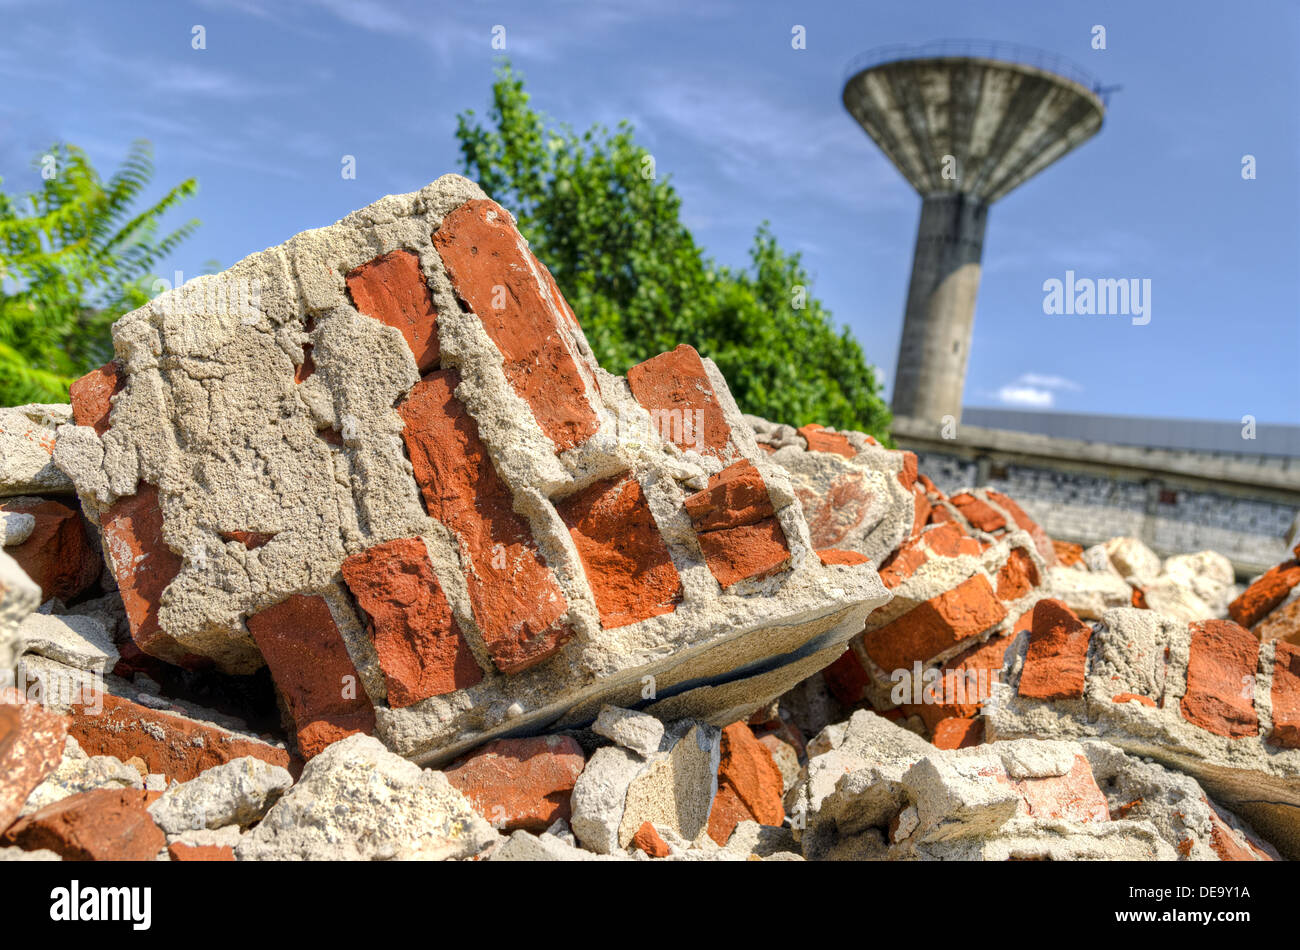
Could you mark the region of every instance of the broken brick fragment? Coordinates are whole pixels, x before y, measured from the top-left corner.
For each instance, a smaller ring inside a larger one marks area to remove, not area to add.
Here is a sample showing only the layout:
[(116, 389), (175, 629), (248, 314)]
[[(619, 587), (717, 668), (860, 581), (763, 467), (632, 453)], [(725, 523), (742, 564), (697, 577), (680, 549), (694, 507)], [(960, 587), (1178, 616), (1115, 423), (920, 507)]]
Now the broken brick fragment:
[(573, 636), (572, 630), (564, 620), (569, 605), (553, 573), (542, 560), (527, 522), (514, 511), (511, 493), (494, 468), (476, 424), (453, 394), (461, 378), (455, 370), (440, 370), (426, 375), (397, 407), (405, 426), (402, 433), (428, 513), (455, 533), (470, 567), (466, 574), (473, 616), (495, 665), (504, 673), (516, 673), (549, 659)]
[(1259, 643), (1251, 633), (1231, 621), (1207, 620), (1190, 625), (1191, 639), (1187, 669), (1187, 688), (1180, 705), (1183, 717), (1194, 725), (1221, 736), (1236, 738), (1258, 735), (1258, 720), (1254, 709), (1253, 688)]
[(985, 727), (982, 719), (971, 719), (950, 717), (941, 720), (935, 725), (932, 735), (932, 744), (939, 749), (948, 750), (966, 748), (983, 743)]
[(816, 552), (821, 563), (826, 566), (834, 565), (847, 566), (854, 566), (869, 563), (869, 559), (866, 555), (853, 551), (834, 549), (821, 549)]
[(478, 813), (505, 834), (520, 829), (540, 834), (556, 821), (570, 819), (570, 799), (575, 784), (585, 765), (582, 748), (570, 736), (552, 736), (495, 740), (459, 759), (443, 771), (448, 781), (463, 794)]
[(231, 845), (195, 845), (177, 841), (169, 844), (167, 850), (171, 861), (198, 862), (225, 861), (236, 861)]
[(728, 456), (731, 440), (730, 429), (701, 358), (693, 347), (682, 343), (672, 351), (658, 355), (627, 370), (626, 378), (636, 401), (649, 412), (652, 426), (661, 438), (683, 449), (721, 458)]
[(542, 431), (562, 451), (585, 443), (599, 429), (598, 398), (593, 368), (578, 348), (576, 327), (551, 292), (553, 288), (504, 209), (493, 201), (473, 198), (446, 216), (432, 240), (444, 263), (457, 296), (477, 315), (487, 334), (503, 357), (503, 370), (514, 391), (528, 403)]
[(632, 847), (642, 851), (652, 858), (660, 858), (667, 857), (670, 853), (669, 847), (650, 822), (645, 820), (634, 835), (631, 842)]
[(1007, 559), (998, 571), (996, 579), (996, 591), (998, 598), (1004, 601), (1015, 601), (1022, 597), (1039, 584), (1039, 573), (1036, 565), (1027, 552), (1021, 548), (1011, 548)]
[(57, 598), (65, 601), (72, 600), (92, 586), (102, 574), (103, 562), (98, 552), (92, 547), (79, 509), (56, 499), (34, 496), (0, 499), (0, 512), (27, 514), (34, 518), (35, 525), (29, 537), (21, 543), (4, 549), (41, 589), (42, 599)]
[(784, 822), (785, 813), (782, 799), (783, 781), (780, 770), (767, 747), (755, 737), (748, 725), (742, 721), (730, 725), (722, 731), (720, 762), (718, 772), (718, 792), (709, 818), (708, 833), (719, 845), (725, 845), (736, 825), (742, 821), (752, 820), (764, 825), (779, 826)]
[(1230, 619), (1246, 628), (1252, 627), (1286, 599), (1291, 590), (1300, 583), (1300, 559), (1293, 559), (1277, 565), (1269, 570), (1230, 603), (1228, 608)]
[(796, 486), (796, 491), (809, 526), (810, 537), (815, 548), (830, 548), (836, 546), (863, 522), (870, 512), (874, 495), (869, 486), (868, 472), (852, 471), (837, 476), (825, 492), (815, 492), (802, 485)]
[(111, 397), (125, 388), (126, 376), (119, 361), (113, 360), (91, 371), (72, 383), (69, 389), (73, 420), (76, 425), (92, 427), (98, 436), (103, 436), (110, 427)]
[(1060, 600), (1044, 599), (1035, 604), (1027, 652), (1018, 687), (1019, 696), (1047, 700), (1077, 698), (1083, 695), (1088, 645), (1093, 632), (1091, 626), (1083, 622)]
[(809, 424), (801, 427), (797, 430), (805, 439), (808, 451), (826, 452), (836, 454), (846, 458), (853, 458), (857, 453), (845, 435), (836, 432), (832, 432), (819, 425)]
[(149, 793), (134, 789), (102, 788), (76, 794), (53, 803), (19, 820), (4, 834), (3, 842), (29, 850), (48, 849), (71, 861), (152, 861), (166, 845), (166, 836), (148, 813)]
[(637, 479), (631, 473), (598, 481), (561, 502), (557, 508), (575, 544), (594, 597), (603, 629), (615, 628), (674, 611), (683, 596), (683, 585)]
[(973, 637), (979, 636), (1005, 619), (1006, 612), (984, 575), (974, 575), (956, 586), (933, 597), (885, 625), (867, 633), (863, 642), (868, 655), (883, 671), (910, 670), (915, 661), (925, 662)]
[(93, 702), (74, 704), (68, 732), (89, 756), (112, 756), (124, 762), (136, 758), (144, 762), (149, 773), (162, 774), (170, 781), (187, 782), (209, 768), (248, 756), (282, 767), (289, 767), (289, 755), (284, 749), (229, 732), (222, 728), (185, 717), (152, 709), (111, 694), (96, 694)]
[(1300, 749), (1300, 646), (1279, 641), (1276, 645), (1271, 695), (1273, 729), (1269, 740), (1273, 745), (1289, 749)]
[(784, 533), (776, 517), (761, 475), (750, 462), (742, 460), (712, 476), (706, 488), (686, 498), (684, 505), (698, 534), (698, 538), (707, 566), (724, 589), (742, 580), (763, 578), (782, 570), (790, 561), (790, 552)]
[(994, 532), (1006, 527), (1006, 519), (988, 504), (969, 493), (964, 492), (951, 497), (950, 501), (958, 510), (976, 529), (987, 532)]
[(425, 542), (419, 538), (402, 538), (380, 544), (345, 559), (341, 568), (347, 586), (368, 618), (368, 626), (387, 688), (387, 703), (396, 708), (408, 706), (434, 695), (441, 695), (479, 683), (483, 674), (454, 617), (431, 564)]
[(374, 711), (325, 599), (319, 596), (294, 595), (247, 618), (247, 626), (263, 656), (297, 730), (299, 750), (309, 760), (333, 742), (357, 732), (372, 734), (374, 727)]
[(399, 331), (408, 345), (418, 370), (422, 374), (438, 367), (440, 355), (436, 310), (416, 253), (408, 250), (396, 250), (368, 262), (348, 272), (345, 279), (348, 292), (359, 312)]
[(755, 466), (747, 460), (740, 460), (711, 477), (706, 488), (687, 497), (684, 505), (697, 532), (701, 532), (755, 524), (775, 514), (764, 480)]
[(241, 530), (221, 531), (220, 536), (223, 540), (237, 542), (249, 550), (254, 550), (263, 546), (275, 537), (275, 533), (267, 533)]
[(21, 693), (9, 687), (0, 694), (0, 830), (6, 827), (17, 817), (29, 795), (61, 761), (68, 729), (68, 718), (47, 712), (39, 703), (25, 702)]

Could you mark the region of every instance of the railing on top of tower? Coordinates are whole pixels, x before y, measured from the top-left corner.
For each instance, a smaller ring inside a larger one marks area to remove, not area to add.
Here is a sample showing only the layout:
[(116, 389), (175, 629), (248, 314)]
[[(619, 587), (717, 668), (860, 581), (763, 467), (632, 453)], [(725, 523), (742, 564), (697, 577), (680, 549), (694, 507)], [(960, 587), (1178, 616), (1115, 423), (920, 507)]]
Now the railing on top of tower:
[(843, 76), (846, 83), (862, 71), (889, 63), (906, 60), (957, 57), (981, 58), (1032, 67), (1063, 77), (1084, 87), (1100, 98), (1107, 106), (1109, 94), (1120, 87), (1104, 86), (1094, 76), (1072, 61), (1055, 53), (1011, 42), (975, 40), (947, 40), (933, 41), (918, 45), (904, 44), (892, 44), (873, 48), (857, 55), (849, 63)]

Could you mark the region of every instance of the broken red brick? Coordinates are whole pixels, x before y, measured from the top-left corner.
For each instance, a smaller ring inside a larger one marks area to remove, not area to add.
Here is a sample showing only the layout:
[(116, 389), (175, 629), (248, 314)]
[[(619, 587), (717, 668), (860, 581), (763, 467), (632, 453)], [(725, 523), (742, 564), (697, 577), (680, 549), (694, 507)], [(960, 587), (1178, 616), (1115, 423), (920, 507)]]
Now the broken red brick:
[(739, 822), (752, 819), (762, 825), (781, 826), (785, 816), (782, 800), (783, 780), (780, 771), (766, 746), (758, 740), (743, 721), (727, 726), (722, 732), (720, 763), (718, 773), (718, 793), (709, 817), (708, 833), (719, 845), (724, 845)]
[(985, 727), (983, 719), (973, 719), (949, 717), (941, 720), (935, 725), (932, 734), (932, 743), (937, 749), (950, 750), (969, 747), (982, 744), (984, 740)]
[(963, 651), (943, 664), (938, 670), (939, 678), (934, 685), (939, 702), (925, 702), (901, 705), (907, 715), (919, 715), (932, 732), (936, 731), (940, 722), (948, 718), (968, 719), (977, 715), (991, 694), (992, 684), (999, 682), (1006, 654), (1014, 639), (1014, 635), (1003, 633), (994, 636)]
[(102, 530), (106, 555), (119, 586), (133, 640), (144, 653), (183, 666), (199, 669), (210, 662), (192, 655), (161, 629), (158, 616), (163, 592), (179, 572), (183, 560), (167, 545), (163, 531), (163, 517), (157, 486), (141, 481), (135, 495), (121, 498), (112, 504), (102, 517)]
[(654, 357), (627, 370), (626, 379), (637, 402), (650, 413), (652, 426), (662, 439), (673, 443), (683, 450), (691, 450), (721, 458), (727, 456), (730, 445), (730, 429), (699, 354), (693, 347), (682, 344), (671, 351)]
[(1111, 820), (1107, 800), (1097, 784), (1086, 756), (1077, 755), (1070, 771), (1066, 775), (1008, 781), (1020, 795), (1029, 816), (1040, 820), (1059, 819), (1082, 823)]
[(1083, 562), (1083, 553), (1084, 549), (1082, 545), (1063, 541), (1053, 540), (1052, 545), (1058, 563), (1063, 566), (1072, 566)]
[(669, 847), (650, 822), (645, 821), (632, 838), (631, 845), (645, 853), (650, 857), (657, 858), (667, 857), (670, 853)]
[(766, 577), (784, 568), (789, 563), (790, 553), (784, 533), (776, 519), (761, 476), (751, 463), (741, 460), (711, 477), (706, 488), (686, 498), (684, 504), (698, 535), (699, 543), (710, 571), (724, 589), (742, 580)]
[(547, 660), (573, 636), (572, 630), (563, 620), (569, 605), (552, 571), (542, 562), (527, 522), (514, 511), (511, 493), (496, 471), (478, 433), (477, 425), (453, 394), (460, 377), (454, 369), (428, 373), (397, 407), (405, 426), (403, 435), (427, 511), (456, 534), (470, 569), (465, 570), (473, 616), (495, 665), (504, 673), (515, 673)]
[(98, 694), (93, 702), (74, 704), (68, 732), (89, 756), (111, 755), (125, 762), (134, 757), (144, 761), (149, 772), (182, 782), (191, 780), (207, 769), (247, 755), (286, 769), (290, 763), (287, 751), (256, 740), (245, 738), (209, 724), (152, 709), (110, 694)]
[(996, 592), (999, 599), (1006, 601), (1013, 601), (1022, 597), (1039, 584), (1039, 575), (1037, 567), (1027, 552), (1020, 548), (1012, 548), (1007, 559), (999, 570), (996, 579)]
[(964, 492), (951, 497), (950, 501), (958, 510), (976, 529), (987, 532), (994, 532), (1006, 527), (1006, 519), (988, 504), (969, 493)]
[(1253, 688), (1259, 643), (1251, 633), (1231, 621), (1207, 620), (1190, 625), (1191, 639), (1187, 669), (1187, 690), (1180, 703), (1183, 717), (1194, 725), (1220, 736), (1235, 738), (1258, 735), (1258, 720), (1254, 709)]
[(169, 844), (167, 850), (172, 861), (195, 861), (200, 862), (223, 861), (236, 861), (233, 850), (230, 845), (194, 845), (181, 842), (174, 842)]
[(1152, 708), (1156, 708), (1156, 703), (1152, 698), (1145, 696), (1128, 692), (1116, 694), (1112, 698), (1112, 702), (1121, 704), (1135, 701), (1142, 705)]
[(573, 788), (585, 765), (582, 749), (573, 738), (565, 736), (546, 736), (530, 738), (494, 740), (443, 770), (447, 780), (464, 795), (477, 812), (497, 828), (507, 833), (519, 830), (541, 833), (558, 819), (570, 819), (570, 799)]
[(431, 564), (425, 543), (419, 538), (403, 538), (380, 544), (345, 559), (341, 568), (347, 586), (370, 621), (368, 625), (387, 688), (387, 703), (397, 709), (436, 695), (441, 695), (479, 683), (483, 674), (454, 617)]
[(417, 254), (408, 250), (397, 250), (356, 267), (345, 276), (347, 290), (359, 312), (399, 331), (405, 340), (421, 374), (438, 367), (440, 355), (436, 310)]
[(853, 551), (834, 549), (821, 549), (816, 552), (822, 565), (827, 566), (837, 565), (842, 566), (854, 566), (866, 563), (870, 560), (866, 555)]
[(846, 707), (851, 707), (864, 700), (864, 690), (870, 682), (870, 677), (852, 648), (849, 648), (821, 672), (828, 688), (838, 701)]
[(701, 532), (755, 524), (775, 514), (762, 476), (752, 463), (742, 459), (710, 477), (707, 488), (686, 497), (684, 505), (696, 531)]
[(918, 462), (916, 454), (910, 451), (902, 451), (903, 464), (896, 476), (904, 489), (911, 490), (918, 479)]
[(825, 548), (834, 547), (862, 523), (870, 511), (873, 495), (869, 488), (865, 472), (848, 472), (836, 477), (825, 494), (817, 494), (802, 485), (796, 487), (796, 493), (802, 505), (814, 547)]
[(238, 542), (247, 549), (252, 550), (262, 547), (275, 537), (275, 534), (241, 530), (221, 531), (219, 536), (224, 540)]
[(18, 815), (29, 795), (61, 761), (68, 729), (68, 718), (50, 713), (37, 703), (27, 702), (17, 690), (10, 688), (0, 692), (0, 829), (8, 827)]
[(82, 861), (152, 861), (167, 844), (165, 835), (147, 812), (148, 793), (139, 790), (103, 788), (76, 794), (53, 803), (19, 820), (4, 835), (4, 842), (28, 850), (49, 849), (67, 860)]
[(1300, 582), (1300, 560), (1293, 559), (1282, 563), (1272, 568), (1240, 594), (1228, 607), (1229, 615), (1232, 620), (1244, 627), (1252, 627), (1286, 599), (1291, 590)]
[(578, 551), (597, 606), (603, 629), (615, 628), (674, 611), (683, 596), (682, 583), (637, 479), (631, 473), (599, 481), (563, 501), (557, 507)]
[[(1009, 514), (1018, 527), (1031, 535), (1037, 550), (1048, 567), (1061, 563), (1058, 558), (1056, 544), (1036, 522), (1011, 498), (988, 488), (984, 493), (988, 499)], [(1066, 546), (1070, 547), (1078, 547), (1078, 556), (1082, 560), (1082, 548), (1078, 546)]]
[(801, 427), (797, 431), (806, 439), (808, 451), (826, 452), (836, 454), (846, 458), (852, 458), (858, 453), (843, 434), (828, 431), (822, 426), (814, 424), (809, 424)]
[(1253, 628), (1253, 632), (1263, 641), (1278, 639), (1294, 645), (1300, 645), (1300, 599), (1295, 599), (1273, 610)]
[(85, 591), (98, 580), (103, 568), (102, 558), (91, 546), (80, 512), (77, 508), (53, 499), (33, 496), (0, 499), (0, 512), (29, 514), (33, 516), (35, 525), (28, 540), (4, 549), (41, 589), (43, 599), (55, 598), (71, 600)]
[(1210, 810), (1211, 830), (1211, 848), (1221, 861), (1272, 861), (1272, 857), (1254, 845), (1249, 839), (1235, 831), (1223, 818), (1216, 807), (1203, 797), (1202, 800)]
[(1032, 617), (1032, 626), (1025, 660), (1018, 687), (1019, 696), (1047, 700), (1077, 698), (1083, 695), (1088, 645), (1092, 634), (1092, 627), (1082, 621), (1060, 600), (1043, 599), (1035, 605)]
[(1280, 641), (1276, 644), (1271, 694), (1273, 729), (1269, 740), (1271, 744), (1285, 748), (1300, 749), (1300, 647)]
[(979, 556), (982, 550), (978, 541), (967, 534), (956, 521), (949, 521), (923, 532), (921, 538), (924, 545), (932, 552), (944, 557), (956, 557), (964, 555)]
[(555, 302), (541, 275), (544, 270), (529, 251), (504, 209), (493, 201), (471, 199), (446, 216), (433, 238), (458, 297), (468, 304), (503, 357), (503, 371), (515, 391), (528, 403), (541, 429), (562, 451), (584, 443), (599, 429), (599, 417), (593, 403), (596, 393), (594, 370), (577, 350), (575, 324)]
[(320, 596), (294, 595), (247, 618), (247, 626), (263, 656), (296, 727), (299, 750), (304, 758), (309, 760), (333, 742), (358, 732), (372, 734), (375, 714), (326, 601)]
[(93, 427), (97, 435), (103, 436), (110, 427), (111, 398), (125, 387), (126, 377), (121, 364), (114, 360), (86, 374), (71, 384), (69, 391), (73, 420), (76, 425)]
[(933, 597), (882, 627), (867, 633), (863, 641), (867, 654), (883, 671), (910, 669), (915, 661), (925, 662), (969, 639), (980, 635), (1005, 619), (1006, 611), (983, 575), (974, 575), (951, 589)]

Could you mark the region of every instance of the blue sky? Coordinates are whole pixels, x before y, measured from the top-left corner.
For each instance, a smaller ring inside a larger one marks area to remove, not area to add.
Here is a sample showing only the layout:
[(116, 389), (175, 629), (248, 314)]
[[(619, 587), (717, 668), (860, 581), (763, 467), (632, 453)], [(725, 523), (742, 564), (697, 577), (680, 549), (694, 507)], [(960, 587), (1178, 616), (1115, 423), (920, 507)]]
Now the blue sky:
[[(920, 200), (840, 105), (846, 62), (872, 46), (949, 38), (994, 39), (1028, 44), (1072, 59), (1107, 84), (1119, 84), (1100, 134), (991, 209), (965, 404), (1172, 417), (1300, 422), (1300, 5), (1292, 0), (1157, 3), (1018, 0), (835, 3), (738, 0), (593, 0), (418, 2), (411, 0), (250, 0), (122, 3), (0, 0), (0, 174), (10, 192), (36, 186), (29, 162), (56, 139), (81, 144), (102, 171), (114, 169), (137, 136), (154, 142), (160, 187), (194, 175), (201, 191), (183, 213), (204, 223), (170, 263), (189, 277), (327, 223), (388, 193), (411, 191), (460, 165), (454, 134), (456, 112), (486, 107), (494, 65), (493, 26), (506, 27), (506, 52), (525, 76), (536, 107), (578, 128), (627, 118), (683, 196), (686, 221), (707, 251), (726, 263), (743, 264), (756, 224), (768, 218), (783, 245), (802, 252), (817, 294), (855, 333), (888, 382), (892, 380)], [(1082, 276), (1151, 280), (1151, 321), (1043, 314), (1043, 282), (1069, 269)], [(356, 155), (356, 180), (339, 175), (344, 154)], [(1107, 50), (1091, 49), (1092, 27), (1107, 30)], [(806, 28), (807, 49), (791, 49), (791, 28)], [(206, 50), (190, 48), (195, 24), (206, 27)], [(1256, 157), (1258, 178), (1241, 179), (1245, 154)]]

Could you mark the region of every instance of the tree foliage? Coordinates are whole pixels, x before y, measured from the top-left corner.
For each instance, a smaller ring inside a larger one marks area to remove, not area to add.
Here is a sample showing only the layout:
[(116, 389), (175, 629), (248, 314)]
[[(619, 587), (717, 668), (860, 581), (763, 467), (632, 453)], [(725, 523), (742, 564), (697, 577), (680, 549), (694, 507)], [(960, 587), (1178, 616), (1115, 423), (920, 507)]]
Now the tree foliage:
[(15, 198), (0, 191), (0, 405), (66, 401), (70, 382), (113, 356), (110, 326), (117, 317), (148, 302), (149, 275), (199, 224), (194, 219), (165, 234), (160, 233), (161, 217), (196, 191), (195, 179), (186, 179), (142, 211), (135, 206), (153, 176), (151, 149), (144, 141), (134, 143), (122, 168), (104, 183), (82, 150), (70, 145), (54, 147), (42, 162), (42, 190)]
[(704, 254), (681, 221), (681, 199), (667, 177), (657, 173), (652, 156), (634, 141), (632, 127), (624, 121), (612, 132), (598, 125), (579, 135), (567, 126), (552, 124), (530, 106), (522, 77), (506, 64), (497, 73), (487, 125), (480, 123), (472, 109), (457, 117), (464, 172), (513, 213), (536, 254), (551, 270), (578, 317), (601, 364), (615, 373), (680, 343), (689, 343), (718, 364), (743, 411), (798, 425), (811, 422), (866, 431), (886, 441), (891, 418), (880, 396), (877, 375), (849, 330), (837, 328), (829, 312), (812, 294), (800, 254), (784, 252), (766, 223), (757, 228), (747, 268), (725, 267)]

